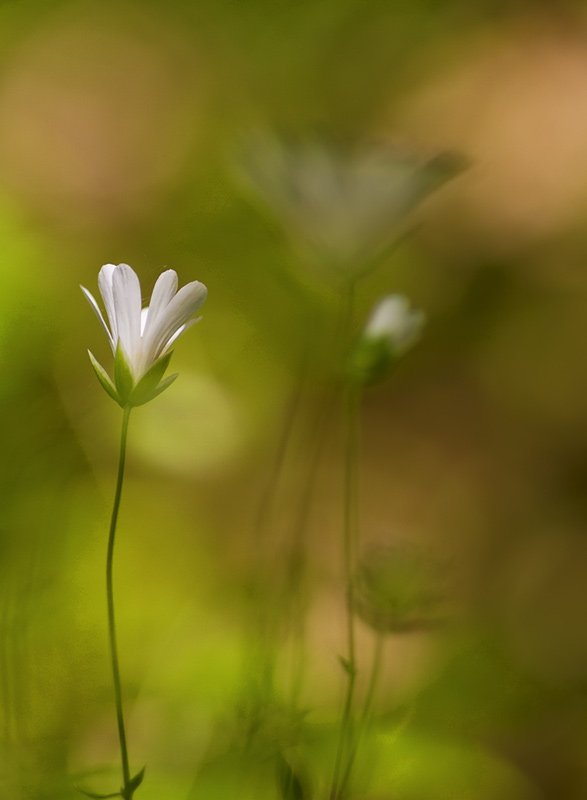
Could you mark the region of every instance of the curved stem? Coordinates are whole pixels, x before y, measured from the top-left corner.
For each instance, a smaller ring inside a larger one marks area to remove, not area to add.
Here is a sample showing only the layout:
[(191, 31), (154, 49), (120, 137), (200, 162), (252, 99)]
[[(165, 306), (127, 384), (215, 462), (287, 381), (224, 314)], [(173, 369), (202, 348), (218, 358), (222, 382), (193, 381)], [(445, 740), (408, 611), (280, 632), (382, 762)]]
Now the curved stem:
[(131, 407), (125, 407), (123, 413), (123, 417), (121, 433), (118, 470), (108, 541), (106, 567), (106, 584), (108, 615), (108, 629), (115, 702), (123, 780), (123, 786), (122, 795), (125, 800), (131, 800), (134, 791), (130, 785), (131, 781), (123, 709), (119, 662), (116, 634), (115, 614), (113, 584), (113, 560), (116, 530), (124, 477), (128, 428)]

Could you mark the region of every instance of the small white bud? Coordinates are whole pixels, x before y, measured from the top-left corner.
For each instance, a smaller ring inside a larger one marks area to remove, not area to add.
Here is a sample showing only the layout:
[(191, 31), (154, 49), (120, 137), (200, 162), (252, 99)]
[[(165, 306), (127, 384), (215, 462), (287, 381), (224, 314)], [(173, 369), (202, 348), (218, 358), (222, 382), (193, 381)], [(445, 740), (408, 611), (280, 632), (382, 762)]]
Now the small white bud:
[(350, 354), (348, 365), (348, 374), (351, 380), (363, 385), (376, 382), (386, 375), (399, 357), (403, 355), (418, 339), (425, 320), (423, 312), (411, 309), (406, 298), (400, 295), (388, 295), (377, 303), (361, 335)]
[(364, 330), (364, 337), (371, 340), (386, 340), (393, 354), (400, 355), (407, 351), (418, 339), (425, 321), (425, 317), (422, 311), (410, 309), (408, 300), (402, 295), (387, 295), (374, 308)]

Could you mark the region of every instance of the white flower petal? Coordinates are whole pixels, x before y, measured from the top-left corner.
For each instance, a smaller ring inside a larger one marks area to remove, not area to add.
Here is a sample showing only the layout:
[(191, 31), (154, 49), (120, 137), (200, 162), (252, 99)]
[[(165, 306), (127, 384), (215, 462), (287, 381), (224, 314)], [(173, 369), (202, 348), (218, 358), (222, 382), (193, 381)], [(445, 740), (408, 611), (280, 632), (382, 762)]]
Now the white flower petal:
[(139, 279), (131, 267), (125, 264), (119, 264), (113, 272), (112, 286), (118, 338), (128, 359), (130, 368), (136, 373), (136, 359), (141, 349), (140, 330), (141, 306), (141, 293)]
[(115, 351), (115, 344), (114, 339), (110, 330), (99, 307), (97, 302), (91, 293), (84, 286), (80, 286), (81, 290), (91, 306), (103, 327), (109, 339), (112, 350)]
[(149, 312), (149, 307), (146, 307), (141, 310), (140, 325), (140, 331), (141, 337), (143, 336)]
[(145, 329), (154, 323), (158, 316), (167, 306), (177, 292), (178, 286), (178, 278), (177, 274), (174, 270), (170, 269), (165, 271), (160, 275), (155, 284), (152, 293), (148, 309), (147, 321), (145, 325)]
[(171, 338), (195, 313), (205, 301), (207, 294), (207, 288), (199, 280), (184, 285), (168, 304), (149, 325), (144, 338), (143, 352), (146, 363), (150, 363), (160, 356), (165, 346), (169, 344)]
[(118, 337), (118, 332), (113, 294), (113, 276), (116, 266), (112, 264), (106, 264), (100, 270), (98, 277), (98, 283), (110, 325), (110, 329), (115, 348)]
[[(107, 390), (119, 403), (140, 404), (146, 401), (142, 395), (133, 393), (144, 376), (161, 356), (167, 354), (174, 343), (185, 330), (198, 320), (192, 318), (206, 299), (207, 289), (200, 281), (193, 281), (177, 291), (178, 278), (174, 270), (166, 270), (158, 278), (153, 289), (150, 305), (142, 309), (140, 281), (132, 268), (125, 264), (107, 264), (100, 269), (98, 281), (106, 310), (104, 314), (93, 295), (82, 285), (82, 291), (107, 334), (113, 351), (117, 357), (120, 348), (120, 359), (115, 359), (115, 392), (107, 381)], [(98, 368), (98, 376), (104, 386), (103, 368)], [(165, 388), (172, 379), (168, 379), (159, 386)], [(159, 369), (164, 371), (169, 358)]]
[(198, 317), (190, 320), (179, 328), (171, 337), (163, 347), (160, 354), (161, 356), (166, 354), (179, 337), (189, 328), (191, 327), (202, 319), (202, 317)]
[(372, 338), (385, 337), (394, 331), (402, 328), (409, 313), (409, 305), (407, 299), (401, 295), (388, 295), (381, 300), (376, 306), (373, 311), (366, 326), (365, 333)]

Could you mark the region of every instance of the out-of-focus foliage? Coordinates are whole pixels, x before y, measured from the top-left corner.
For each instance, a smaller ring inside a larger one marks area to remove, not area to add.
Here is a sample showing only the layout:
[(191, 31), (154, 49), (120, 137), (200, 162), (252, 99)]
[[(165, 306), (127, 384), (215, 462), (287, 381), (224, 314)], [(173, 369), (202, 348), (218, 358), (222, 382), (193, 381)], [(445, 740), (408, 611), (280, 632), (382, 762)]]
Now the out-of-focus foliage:
[[(342, 687), (345, 595), (340, 559), (341, 435), (338, 381), (344, 348), (338, 291), (291, 245), (296, 233), (248, 196), (234, 167), (234, 150), (250, 130), (268, 130), (358, 150), (374, 143), (428, 156), (445, 151), (461, 153), (470, 167), (427, 199), (402, 223), (401, 240), (357, 286), (350, 335), (358, 335), (373, 304), (383, 293), (404, 292), (429, 320), (421, 341), (388, 382), (365, 391), (360, 461), (361, 541), (376, 551), (407, 541), (450, 562), (450, 613), (442, 627), (384, 636), (379, 684), (351, 786), (365, 800), (582, 798), (587, 790), (587, 632), (587, 370), (583, 351), (587, 336), (587, 13), (582, 2), (383, 0), (246, 0), (177, 0), (99, 4), (27, 1), (0, 4), (0, 381), (2, 458), (0, 469), (0, 796), (18, 800), (66, 800), (77, 796), (75, 785), (108, 792), (120, 782), (105, 627), (104, 564), (107, 524), (115, 476), (119, 411), (102, 393), (87, 361), (86, 348), (107, 359), (107, 344), (79, 291), (80, 282), (93, 290), (101, 264), (129, 262), (149, 290), (164, 265), (210, 289), (203, 320), (172, 355), (177, 384), (131, 419), (128, 477), (121, 512), (115, 577), (122, 667), (133, 769), (148, 768), (138, 798), (150, 799), (325, 796), (331, 776)], [(365, 698), (375, 633), (360, 622), (358, 696)]]

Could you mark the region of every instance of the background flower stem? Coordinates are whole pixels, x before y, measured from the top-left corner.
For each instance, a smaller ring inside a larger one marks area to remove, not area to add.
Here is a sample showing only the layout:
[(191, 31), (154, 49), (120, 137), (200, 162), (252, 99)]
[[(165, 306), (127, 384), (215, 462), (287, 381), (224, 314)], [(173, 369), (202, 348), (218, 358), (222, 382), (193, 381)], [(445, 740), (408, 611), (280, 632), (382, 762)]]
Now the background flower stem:
[[(353, 709), (357, 672), (355, 634), (355, 603), (353, 587), (353, 574), (355, 565), (358, 535), (357, 477), (358, 459), (360, 388), (349, 381), (345, 387), (343, 402), (345, 449), (344, 450), (343, 530), (342, 543), (345, 587), (347, 596), (346, 613), (347, 652), (344, 661), (347, 684), (340, 725), (331, 794), (331, 800), (339, 800), (343, 789), (341, 774), (345, 758), (349, 758), (353, 748)], [(354, 284), (348, 286), (347, 303), (347, 339), (352, 319), (354, 295)]]
[(378, 632), (375, 638), (374, 650), (369, 678), (362, 709), (355, 736), (343, 776), (340, 782), (340, 794), (344, 795), (352, 770), (359, 747), (360, 741), (364, 735), (369, 724), (373, 704), (381, 670), (383, 650), (384, 637), (383, 633)]
[(121, 433), (118, 472), (110, 526), (107, 552), (106, 571), (106, 581), (108, 616), (108, 629), (116, 712), (121, 758), (123, 781), (123, 797), (127, 800), (131, 800), (134, 791), (130, 784), (130, 772), (123, 709), (119, 662), (116, 634), (115, 613), (113, 585), (113, 561), (116, 530), (124, 478), (128, 429), (131, 407), (124, 407)]

